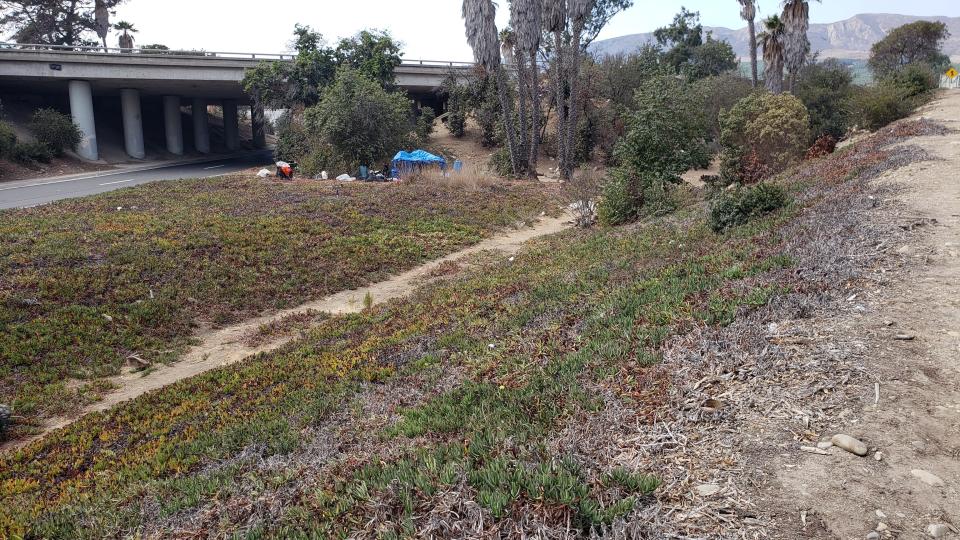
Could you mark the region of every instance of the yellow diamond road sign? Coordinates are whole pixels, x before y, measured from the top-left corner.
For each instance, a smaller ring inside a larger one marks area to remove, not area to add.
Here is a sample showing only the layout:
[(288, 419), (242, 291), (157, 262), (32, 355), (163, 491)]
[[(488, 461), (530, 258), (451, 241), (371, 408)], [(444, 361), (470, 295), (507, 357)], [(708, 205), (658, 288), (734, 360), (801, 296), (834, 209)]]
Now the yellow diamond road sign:
[(951, 68), (946, 72), (946, 76), (952, 80), (953, 79), (957, 78), (958, 74), (958, 72), (955, 68)]

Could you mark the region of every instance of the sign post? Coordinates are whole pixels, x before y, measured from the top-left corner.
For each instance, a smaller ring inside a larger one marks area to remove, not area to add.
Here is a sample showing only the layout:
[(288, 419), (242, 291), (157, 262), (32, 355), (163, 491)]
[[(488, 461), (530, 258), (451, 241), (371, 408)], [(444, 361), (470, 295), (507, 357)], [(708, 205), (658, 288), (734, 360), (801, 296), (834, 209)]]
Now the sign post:
[(951, 67), (945, 74), (950, 80), (953, 80), (957, 78), (960, 74), (956, 69)]

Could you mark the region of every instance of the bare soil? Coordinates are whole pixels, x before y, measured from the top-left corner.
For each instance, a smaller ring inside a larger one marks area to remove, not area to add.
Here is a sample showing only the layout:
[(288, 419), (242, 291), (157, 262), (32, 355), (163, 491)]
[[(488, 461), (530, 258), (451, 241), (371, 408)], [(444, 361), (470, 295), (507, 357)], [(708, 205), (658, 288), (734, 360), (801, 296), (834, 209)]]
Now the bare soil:
[(27, 166), (0, 159), (0, 182), (23, 180), (45, 177), (51, 177), (108, 170), (115, 168), (107, 164), (101, 163), (91, 163), (68, 157), (53, 158), (50, 164), (37, 164), (33, 166)]
[(907, 142), (928, 152), (934, 160), (911, 164), (879, 177), (877, 183), (895, 188), (901, 211), (897, 217), (903, 229), (920, 231), (909, 243), (896, 249), (907, 276), (887, 288), (864, 291), (849, 303), (863, 307), (830, 322), (834, 330), (820, 339), (858, 343), (867, 378), (848, 404), (829, 421), (824, 433), (845, 432), (865, 442), (870, 449), (868, 457), (859, 457), (834, 447), (825, 455), (791, 452), (774, 457), (765, 467), (773, 477), (762, 490), (764, 505), (774, 509), (775, 537), (862, 538), (875, 531), (883, 538), (926, 539), (928, 527), (938, 524), (947, 525), (947, 537), (956, 538), (960, 522), (960, 173), (960, 92), (950, 92), (917, 113), (954, 131), (944, 136), (917, 137)]

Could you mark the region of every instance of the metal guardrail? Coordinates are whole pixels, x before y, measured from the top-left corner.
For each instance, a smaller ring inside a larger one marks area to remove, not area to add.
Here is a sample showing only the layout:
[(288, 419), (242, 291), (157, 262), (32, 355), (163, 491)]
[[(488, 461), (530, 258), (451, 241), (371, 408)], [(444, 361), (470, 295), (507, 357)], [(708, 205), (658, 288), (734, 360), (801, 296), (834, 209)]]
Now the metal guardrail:
[[(222, 52), (199, 50), (171, 50), (134, 48), (130, 49), (107, 47), (35, 44), (8, 43), (0, 43), (0, 51), (11, 50), (42, 53), (51, 52), (62, 54), (117, 56), (121, 55), (158, 56), (171, 58), (257, 60), (290, 61), (295, 60), (296, 54), (291, 52), (279, 53), (256, 53)], [(473, 68), (476, 63), (449, 61), (413, 59), (403, 59), (402, 66), (412, 66), (460, 68)]]

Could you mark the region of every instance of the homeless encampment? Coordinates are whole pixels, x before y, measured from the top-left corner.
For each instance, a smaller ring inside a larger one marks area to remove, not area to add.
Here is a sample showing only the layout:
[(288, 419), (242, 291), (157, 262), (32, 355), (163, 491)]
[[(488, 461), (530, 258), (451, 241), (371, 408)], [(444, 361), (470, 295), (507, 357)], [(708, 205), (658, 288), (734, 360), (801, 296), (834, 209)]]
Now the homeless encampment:
[(391, 175), (395, 178), (402, 178), (410, 176), (417, 173), (426, 168), (437, 167), (441, 170), (446, 170), (446, 162), (444, 158), (432, 154), (423, 150), (416, 150), (412, 152), (399, 151), (391, 162)]

